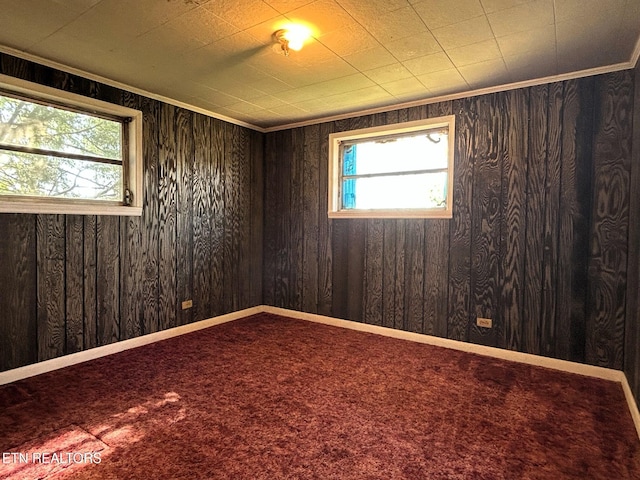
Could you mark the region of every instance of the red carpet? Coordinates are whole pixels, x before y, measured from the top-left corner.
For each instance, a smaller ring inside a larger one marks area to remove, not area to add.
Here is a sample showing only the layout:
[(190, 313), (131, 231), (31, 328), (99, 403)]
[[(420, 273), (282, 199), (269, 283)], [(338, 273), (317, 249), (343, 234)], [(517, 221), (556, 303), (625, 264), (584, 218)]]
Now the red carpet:
[(620, 384), (490, 358), (265, 314), (261, 314), (0, 387), (0, 478), (93, 479), (604, 479), (640, 479), (640, 445)]

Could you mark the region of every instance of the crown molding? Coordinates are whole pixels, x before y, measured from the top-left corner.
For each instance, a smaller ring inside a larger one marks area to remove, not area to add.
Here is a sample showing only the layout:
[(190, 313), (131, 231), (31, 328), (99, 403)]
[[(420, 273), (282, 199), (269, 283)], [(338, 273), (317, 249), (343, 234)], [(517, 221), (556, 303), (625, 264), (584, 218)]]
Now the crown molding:
[(71, 74), (85, 78), (133, 93), (163, 102), (177, 107), (182, 108), (214, 118), (243, 127), (265, 133), (265, 129), (250, 123), (246, 122), (230, 117), (184, 102), (161, 95), (124, 83), (107, 78), (103, 76), (51, 60), (20, 50), (2, 45), (0, 45), (0, 52), (62, 71)]
[(381, 113), (442, 102), (452, 100), (483, 95), (546, 84), (581, 78), (635, 68), (640, 56), (640, 36), (629, 61), (578, 71), (478, 89), (465, 91), (392, 105), (388, 105), (327, 116), (319, 117), (292, 123), (267, 127), (263, 127), (217, 113), (213, 111), (148, 91), (89, 72), (10, 47), (0, 45), (0, 52), (40, 64), (134, 93), (230, 123), (262, 133), (269, 133), (328, 122)]
[[(610, 65), (529, 80), (472, 90), (466, 90), (461, 92), (398, 104), (379, 107), (312, 119), (299, 122), (264, 128), (266, 133), (307, 126), (322, 123), (387, 112), (408, 108), (471, 97), (529, 87), (614, 72), (634, 68), (635, 63), (630, 61)], [(634, 54), (637, 62), (640, 45), (640, 38)]]

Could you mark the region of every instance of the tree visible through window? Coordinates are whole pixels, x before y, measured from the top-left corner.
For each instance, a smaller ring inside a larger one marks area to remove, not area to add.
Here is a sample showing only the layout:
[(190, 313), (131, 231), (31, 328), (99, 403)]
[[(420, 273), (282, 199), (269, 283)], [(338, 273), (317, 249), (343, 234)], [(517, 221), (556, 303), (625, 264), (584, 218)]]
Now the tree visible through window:
[(0, 195), (7, 196), (60, 198), (124, 202), (124, 171), (125, 131), (122, 120), (72, 110), (0, 93)]

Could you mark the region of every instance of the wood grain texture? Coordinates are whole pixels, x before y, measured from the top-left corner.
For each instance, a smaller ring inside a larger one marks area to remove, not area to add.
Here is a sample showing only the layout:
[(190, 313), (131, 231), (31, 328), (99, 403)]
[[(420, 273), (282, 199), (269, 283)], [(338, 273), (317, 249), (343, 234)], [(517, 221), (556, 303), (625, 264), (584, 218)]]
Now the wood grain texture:
[(396, 291), (395, 287), (396, 283), (396, 234), (395, 230), (396, 220), (384, 220), (383, 221), (383, 251), (382, 266), (383, 270), (382, 275), (382, 325), (389, 328), (394, 328), (395, 322), (395, 307), (396, 303), (395, 299)]
[[(449, 251), (450, 219), (430, 219), (425, 221), (424, 288), (424, 333), (446, 338), (448, 329), (448, 320), (447, 313), (448, 305)], [(427, 111), (427, 117), (439, 117), (453, 114), (453, 105), (451, 101), (429, 105)], [(454, 157), (454, 172), (456, 172), (458, 160)]]
[(211, 263), (211, 208), (212, 200), (210, 179), (211, 175), (211, 125), (210, 118), (199, 114), (193, 114), (192, 118), (194, 137), (193, 199), (193, 299), (194, 305), (193, 320), (197, 321), (209, 318), (211, 310), (211, 290), (212, 286)]
[(632, 126), (627, 120), (632, 116), (633, 88), (630, 72), (618, 72), (604, 77), (598, 77), (595, 87), (595, 117), (593, 151), (593, 199), (591, 217), (589, 264), (589, 291), (587, 308), (586, 339), (586, 359), (588, 363), (621, 370), (623, 366), (627, 271), (628, 253), (631, 153), (632, 147)]
[(318, 159), (319, 163), (318, 174), (318, 268), (318, 313), (324, 315), (330, 315), (332, 310), (332, 299), (333, 259), (332, 254), (333, 222), (328, 217), (328, 160), (329, 152), (328, 135), (333, 132), (333, 123), (325, 123), (320, 125), (319, 136), (319, 146), (320, 150)]
[(470, 320), (470, 310), (471, 286), (469, 281), (471, 273), (471, 217), (473, 186), (473, 167), (475, 160), (474, 136), (478, 114), (476, 103), (468, 99), (454, 101), (453, 107), (456, 115), (456, 131), (455, 153), (456, 163), (454, 177), (453, 217), (450, 226), (450, 254), (448, 316), (449, 320), (447, 331), (448, 338), (461, 341), (468, 340), (468, 328)]
[(558, 233), (559, 245), (557, 289), (556, 346), (556, 354), (559, 358), (577, 361), (584, 361), (584, 327), (588, 248), (589, 197), (584, 197), (583, 192), (589, 190), (591, 183), (590, 173), (591, 159), (591, 138), (584, 131), (584, 125), (592, 120), (592, 100), (583, 80), (566, 81), (563, 115), (563, 126), (561, 168), (561, 184)]
[(192, 115), (186, 109), (178, 108), (174, 120), (176, 166), (176, 245), (176, 268), (177, 300), (175, 305), (177, 324), (183, 325), (193, 322), (193, 308), (182, 309), (182, 302), (193, 299), (193, 200), (194, 142)]
[(558, 274), (559, 242), (557, 229), (560, 215), (561, 163), (563, 127), (564, 83), (557, 83), (549, 86), (549, 99), (547, 123), (548, 141), (545, 192), (544, 245), (543, 269), (542, 314), (540, 321), (540, 336), (541, 354), (552, 357), (556, 357), (556, 329), (558, 310)]
[[(1, 245), (0, 258), (7, 267), (0, 274), (1, 305), (12, 313), (0, 321), (0, 371), (73, 352), (167, 328), (190, 320), (191, 313), (179, 310), (179, 296), (195, 296), (195, 281), (204, 300), (194, 299), (194, 313), (201, 319), (224, 313), (224, 275), (232, 279), (228, 297), (239, 307), (262, 303), (261, 292), (263, 224), (263, 134), (238, 127), (230, 128), (228, 124), (54, 69), (0, 54), (0, 72), (91, 97), (140, 109), (143, 113), (144, 183), (142, 217), (48, 216), (22, 215), (0, 216), (0, 225), (9, 231), (18, 230), (13, 241)], [(237, 172), (228, 173), (225, 169), (226, 152), (233, 150), (228, 162), (239, 160)], [(226, 223), (231, 230), (226, 267), (224, 245)], [(195, 159), (196, 144), (206, 158)], [(193, 246), (192, 237), (198, 238), (197, 248)]]
[[(0, 53), (0, 72), (116, 103), (139, 105), (144, 114), (144, 208), (140, 224), (113, 218), (0, 215), (0, 225), (16, 234), (0, 242), (0, 258), (5, 266), (0, 275), (1, 307), (10, 313), (0, 322), (1, 370), (177, 324), (178, 287), (192, 282), (196, 318), (216, 315), (236, 306), (266, 303), (300, 307), (326, 314), (338, 311), (357, 320), (417, 330), (418, 311), (422, 310), (422, 332), (466, 340), (475, 313), (489, 306), (500, 313), (494, 335), (480, 341), (549, 356), (624, 368), (637, 394), (640, 389), (640, 329), (634, 302), (638, 295), (638, 224), (634, 210), (639, 174), (629, 159), (638, 152), (638, 100), (630, 101), (638, 73), (623, 72), (494, 94), (488, 113), (479, 118), (480, 96), (311, 126), (263, 135), (188, 112), (189, 121), (180, 123), (177, 108)], [(453, 219), (419, 222), (388, 220), (351, 223), (327, 219), (328, 133), (335, 131), (451, 113), (455, 113), (457, 122)], [(193, 274), (179, 279), (177, 251), (188, 251), (178, 232), (178, 212), (186, 213), (180, 228), (193, 239)], [(499, 260), (472, 270), (471, 251), (484, 246), (500, 250)], [(503, 155), (499, 174), (476, 171), (482, 156), (496, 150)], [(480, 188), (487, 183), (501, 205), (494, 219), (491, 202), (483, 210)], [(477, 279), (486, 279), (494, 292), (480, 290)], [(210, 163), (188, 156), (197, 149)], [(528, 150), (528, 160), (523, 164), (518, 153)], [(520, 109), (529, 109), (528, 122)], [(493, 148), (494, 130), (500, 139)], [(346, 250), (355, 244), (355, 256)], [(82, 334), (78, 319), (82, 308)]]
[(251, 186), (251, 150), (249, 141), (250, 137), (246, 129), (242, 128), (237, 128), (237, 146), (239, 153), (239, 183), (236, 192), (239, 199), (239, 234), (236, 247), (238, 254), (239, 261), (236, 267), (239, 279), (237, 287), (238, 297), (238, 308), (241, 309), (251, 306), (249, 298), (250, 294), (251, 284), (249, 275), (251, 270), (250, 266), (251, 230), (251, 197), (252, 193), (249, 187)]
[(640, 64), (638, 64), (633, 73), (633, 108), (632, 125), (634, 126), (632, 134), (632, 153), (630, 181), (628, 271), (627, 276), (626, 309), (624, 355), (624, 370), (637, 403), (640, 398), (640, 247), (640, 186)]
[(226, 185), (224, 169), (225, 161), (225, 136), (227, 131), (224, 122), (217, 119), (211, 119), (211, 150), (212, 154), (211, 177), (212, 208), (211, 215), (212, 220), (211, 239), (211, 301), (211, 316), (219, 315), (225, 312), (224, 297), (224, 284), (225, 280), (224, 273), (224, 259), (225, 253), (224, 249), (225, 233), (225, 206), (224, 202)]
[(394, 241), (395, 250), (394, 251), (395, 259), (394, 263), (395, 267), (395, 271), (393, 287), (394, 291), (394, 301), (393, 328), (405, 330), (407, 328), (405, 310), (405, 274), (406, 242), (406, 225), (407, 221), (403, 219), (393, 220), (395, 238)]
[[(290, 237), (304, 239), (304, 207), (303, 203), (304, 195), (304, 131), (302, 127), (291, 129), (291, 138), (292, 146), (290, 154), (291, 172), (289, 218)], [(288, 255), (291, 274), (288, 304), (294, 309), (300, 311), (303, 307), (303, 292), (305, 280), (304, 275), (304, 241), (290, 241)]]
[(239, 296), (237, 290), (239, 283), (239, 276), (236, 267), (239, 261), (239, 255), (236, 246), (236, 241), (239, 236), (239, 220), (240, 212), (238, 195), (236, 195), (236, 189), (239, 184), (239, 157), (240, 153), (237, 136), (237, 127), (232, 125), (224, 125), (226, 139), (224, 151), (224, 169), (225, 191), (223, 199), (225, 212), (223, 263), (224, 267), (223, 300), (225, 313), (237, 310), (239, 303)]
[(143, 264), (142, 281), (142, 316), (142, 330), (144, 334), (155, 332), (159, 330), (159, 192), (159, 140), (160, 104), (154, 100), (142, 98), (140, 104), (143, 114), (143, 138), (144, 160), (143, 198), (142, 227), (142, 260)]
[(406, 239), (405, 247), (407, 252), (405, 255), (405, 277), (404, 281), (405, 287), (405, 303), (406, 329), (411, 332), (422, 333), (423, 329), (424, 261), (424, 252), (425, 248), (424, 239), (424, 222), (420, 220), (412, 220), (406, 220)]
[(75, 353), (84, 349), (84, 260), (83, 252), (84, 230), (83, 217), (78, 215), (67, 215), (66, 220), (65, 261), (65, 276), (64, 281), (65, 289), (66, 311), (65, 344), (65, 353)]
[(518, 350), (523, 343), (523, 333), (525, 318), (523, 314), (523, 307), (525, 276), (525, 244), (527, 228), (526, 220), (527, 166), (529, 133), (529, 90), (518, 89), (504, 93), (504, 122), (502, 184), (501, 257), (500, 273), (502, 277), (501, 297), (499, 300), (503, 330), (502, 337), (498, 339), (498, 345), (511, 350)]
[(263, 273), (264, 225), (265, 221), (264, 210), (264, 135), (255, 131), (248, 132), (251, 150), (250, 155), (250, 182), (249, 187), (251, 195), (251, 202), (249, 208), (250, 227), (249, 281), (250, 294), (247, 306), (254, 306), (263, 304)]
[(530, 88), (529, 111), (529, 127), (526, 196), (526, 213), (524, 267), (522, 348), (527, 353), (540, 354), (541, 325), (543, 298), (544, 236), (545, 190), (548, 140), (547, 128), (548, 120), (549, 88), (547, 84)]
[(346, 319), (363, 322), (364, 275), (366, 220), (358, 219), (353, 221), (349, 221), (347, 225), (347, 235), (345, 245), (342, 251), (346, 253), (346, 283), (341, 284), (340, 288), (345, 288), (347, 293), (346, 306)]
[(0, 323), (0, 371), (30, 364), (38, 361), (37, 348), (37, 308), (36, 285), (37, 277), (36, 254), (36, 215), (0, 214), (0, 256), (3, 265), (0, 269), (0, 311), (3, 312)]
[(120, 226), (118, 217), (108, 216), (98, 216), (96, 226), (97, 261), (96, 265), (97, 285), (96, 292), (97, 314), (97, 342), (98, 346), (109, 344), (121, 340), (120, 307), (119, 299), (120, 293), (120, 253), (119, 248)]
[(275, 160), (280, 167), (278, 175), (278, 182), (270, 188), (277, 188), (277, 199), (275, 210), (277, 215), (275, 225), (276, 238), (275, 273), (275, 306), (285, 307), (289, 302), (292, 277), (290, 247), (293, 240), (290, 235), (291, 229), (291, 204), (292, 146), (291, 141), (292, 131), (282, 131), (275, 133), (278, 140)]
[(97, 273), (97, 216), (83, 216), (84, 238), (83, 250), (84, 270), (83, 278), (84, 284), (84, 336), (83, 341), (85, 349), (93, 348), (98, 346), (98, 333), (97, 329), (98, 323)]
[[(472, 301), (475, 307), (471, 312), (469, 338), (472, 342), (496, 347), (503, 320), (500, 316), (499, 301), (501, 283), (499, 273), (502, 248), (500, 233), (502, 206), (501, 196), (503, 159), (502, 140), (504, 125), (500, 112), (504, 107), (501, 96), (490, 95), (477, 98), (478, 127), (475, 133), (474, 155), (476, 159), (473, 178), (473, 194), (471, 228), (471, 283)], [(476, 316), (493, 319), (493, 329), (486, 329), (476, 326)]]
[(302, 291), (302, 310), (306, 312), (318, 313), (319, 277), (319, 212), (318, 208), (319, 200), (319, 191), (320, 145), (319, 141), (320, 129), (319, 125), (313, 125), (304, 128), (304, 144), (301, 158), (302, 168), (302, 226), (303, 230), (302, 269), (303, 284)]
[(264, 234), (263, 287), (263, 300), (266, 305), (275, 306), (275, 280), (276, 274), (277, 240), (276, 230), (278, 215), (276, 210), (278, 189), (277, 190), (279, 166), (276, 160), (276, 148), (279, 140), (275, 133), (266, 134), (265, 141), (265, 148), (264, 197), (265, 206), (264, 217)]
[(38, 361), (52, 359), (65, 353), (65, 318), (66, 314), (65, 301), (65, 217), (61, 215), (37, 215), (36, 239), (37, 251), (37, 298), (38, 320)]
[(332, 310), (331, 315), (338, 318), (347, 319), (348, 315), (348, 297), (350, 293), (347, 288), (348, 277), (349, 271), (348, 267), (349, 251), (349, 221), (345, 219), (334, 219), (332, 231), (332, 257), (333, 261), (332, 276)]
[(177, 232), (177, 171), (175, 125), (176, 107), (170, 105), (162, 104), (160, 111), (160, 125), (158, 177), (158, 203), (159, 227), (158, 238), (159, 242), (158, 293), (159, 331), (177, 326), (177, 320), (176, 315), (178, 302), (177, 279), (177, 256), (176, 252)]
[(383, 325), (383, 266), (384, 224), (382, 219), (371, 219), (366, 221), (366, 248), (364, 260), (365, 264), (364, 282), (364, 313), (363, 322), (375, 325)]
[[(120, 229), (121, 267), (120, 296), (121, 310), (120, 314), (121, 334), (121, 339), (133, 338), (142, 335), (145, 330), (143, 309), (144, 305), (143, 294), (144, 283), (140, 281), (143, 275), (143, 245), (142, 241), (143, 229), (143, 221), (141, 217), (136, 216), (120, 217)], [(140, 109), (138, 96), (131, 94), (126, 94), (124, 100), (125, 105), (130, 108)], [(136, 192), (136, 195), (143, 194), (143, 192)]]

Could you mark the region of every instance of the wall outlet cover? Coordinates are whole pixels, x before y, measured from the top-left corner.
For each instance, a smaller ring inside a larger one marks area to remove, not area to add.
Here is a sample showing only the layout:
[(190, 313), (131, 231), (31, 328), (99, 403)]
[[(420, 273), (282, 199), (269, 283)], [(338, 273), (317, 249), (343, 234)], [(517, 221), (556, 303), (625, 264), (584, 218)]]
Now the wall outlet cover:
[(477, 321), (476, 322), (478, 326), (486, 328), (492, 328), (492, 319), (487, 318), (477, 317)]

